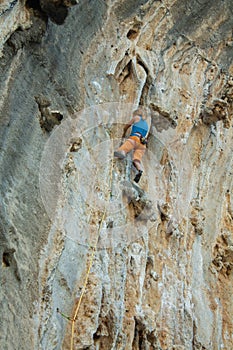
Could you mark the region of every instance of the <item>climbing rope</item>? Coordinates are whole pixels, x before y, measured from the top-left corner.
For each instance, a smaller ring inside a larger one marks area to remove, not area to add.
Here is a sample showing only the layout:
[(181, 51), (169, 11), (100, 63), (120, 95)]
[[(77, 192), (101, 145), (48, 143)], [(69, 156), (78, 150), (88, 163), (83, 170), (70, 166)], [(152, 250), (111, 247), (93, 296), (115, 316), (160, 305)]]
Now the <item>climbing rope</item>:
[[(106, 215), (107, 210), (107, 206), (106, 204), (101, 219), (101, 220), (99, 224), (95, 243), (93, 246), (91, 246), (92, 251), (89, 263), (84, 282), (79, 300), (76, 308), (74, 314), (73, 318), (68, 318), (70, 319), (72, 323), (71, 328), (71, 333), (70, 350), (74, 350), (74, 332), (75, 324), (81, 304), (86, 288), (93, 263), (99, 239), (100, 234)], [(110, 200), (112, 191), (111, 192), (111, 187), (113, 175), (113, 157), (111, 157), (110, 176), (110, 184), (108, 192), (108, 194), (106, 202)], [(112, 141), (111, 148), (111, 154), (113, 154), (113, 143)]]

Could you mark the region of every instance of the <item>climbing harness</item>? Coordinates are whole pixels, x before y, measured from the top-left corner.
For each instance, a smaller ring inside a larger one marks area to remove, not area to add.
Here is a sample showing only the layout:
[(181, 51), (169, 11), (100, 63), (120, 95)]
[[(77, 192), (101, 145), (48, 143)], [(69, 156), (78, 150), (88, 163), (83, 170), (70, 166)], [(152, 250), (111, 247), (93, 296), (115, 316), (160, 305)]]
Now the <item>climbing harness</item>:
[(148, 142), (147, 138), (141, 136), (140, 139), (141, 144), (146, 145), (147, 145)]

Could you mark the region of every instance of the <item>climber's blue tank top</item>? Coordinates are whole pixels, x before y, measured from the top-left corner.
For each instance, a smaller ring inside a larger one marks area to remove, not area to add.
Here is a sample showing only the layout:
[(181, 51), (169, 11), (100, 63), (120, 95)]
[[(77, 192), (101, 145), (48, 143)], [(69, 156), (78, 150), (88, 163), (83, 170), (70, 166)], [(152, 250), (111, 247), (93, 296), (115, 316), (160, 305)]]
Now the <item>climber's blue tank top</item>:
[(145, 137), (147, 135), (148, 131), (148, 125), (145, 119), (144, 121), (140, 115), (140, 121), (139, 121), (134, 124), (133, 123), (132, 130), (130, 136), (140, 136), (136, 133), (138, 133), (143, 137)]

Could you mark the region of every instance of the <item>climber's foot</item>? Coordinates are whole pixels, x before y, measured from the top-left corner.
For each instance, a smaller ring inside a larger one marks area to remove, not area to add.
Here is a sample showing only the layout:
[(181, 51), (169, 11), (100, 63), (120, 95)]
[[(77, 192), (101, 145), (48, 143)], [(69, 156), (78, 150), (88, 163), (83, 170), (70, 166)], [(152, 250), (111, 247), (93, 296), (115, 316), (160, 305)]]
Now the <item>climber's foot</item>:
[(140, 169), (134, 179), (134, 182), (138, 183), (142, 175), (143, 171), (141, 170)]
[(125, 154), (123, 151), (115, 151), (114, 153), (114, 157), (116, 157), (120, 159), (124, 159), (126, 155)]

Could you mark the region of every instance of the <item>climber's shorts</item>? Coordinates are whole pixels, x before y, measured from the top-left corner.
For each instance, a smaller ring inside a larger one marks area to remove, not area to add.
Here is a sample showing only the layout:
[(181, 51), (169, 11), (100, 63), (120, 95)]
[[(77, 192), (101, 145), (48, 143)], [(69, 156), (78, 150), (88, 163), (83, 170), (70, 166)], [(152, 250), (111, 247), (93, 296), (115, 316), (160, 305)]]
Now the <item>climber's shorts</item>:
[(135, 136), (130, 136), (121, 146), (118, 150), (118, 151), (122, 151), (126, 154), (133, 150), (133, 161), (136, 161), (141, 162), (141, 161), (146, 149), (146, 145), (141, 144), (140, 139), (139, 137)]

